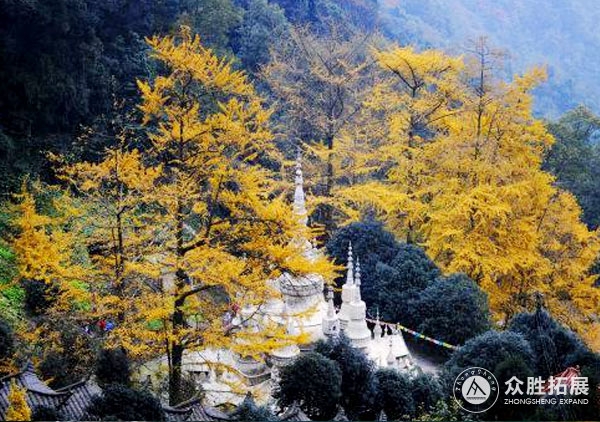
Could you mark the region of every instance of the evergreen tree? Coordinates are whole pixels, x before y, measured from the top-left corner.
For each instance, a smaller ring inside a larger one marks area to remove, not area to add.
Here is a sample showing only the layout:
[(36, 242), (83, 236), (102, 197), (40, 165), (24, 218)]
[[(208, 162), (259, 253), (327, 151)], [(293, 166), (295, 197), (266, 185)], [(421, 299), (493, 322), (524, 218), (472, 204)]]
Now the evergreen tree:
[(231, 37), (239, 26), (242, 20), (242, 16), (243, 10), (237, 6), (233, 0), (182, 0), (183, 6), (183, 12), (179, 19), (179, 23), (190, 27), (193, 31), (199, 35), (203, 45), (211, 48), (220, 55), (224, 55), (230, 53)]
[(573, 193), (577, 198), (583, 212), (582, 220), (591, 228), (597, 228), (600, 224), (600, 183), (598, 178), (600, 165), (600, 147), (598, 143), (600, 135), (600, 118), (582, 105), (563, 115), (560, 119), (548, 124), (548, 130), (555, 137), (555, 142), (544, 158), (543, 168), (551, 173), (556, 177), (558, 186)]
[(330, 420), (336, 415), (342, 394), (341, 386), (342, 380), (342, 373), (337, 363), (318, 353), (313, 352), (300, 355), (291, 365), (282, 368), (279, 385), (274, 395), (281, 407), (286, 407), (296, 403), (311, 420)]
[[(397, 322), (415, 327), (422, 322), (420, 308), (414, 305), (420, 299), (423, 293), (434, 281), (440, 273), (439, 269), (429, 258), (422, 249), (414, 245), (406, 244), (400, 244), (397, 253), (389, 263), (380, 262), (376, 265), (373, 274), (375, 282), (372, 288), (374, 301), (368, 304), (372, 312), (377, 307), (385, 321)], [(432, 314), (426, 314), (422, 316), (426, 318)]]
[(377, 390), (376, 403), (380, 412), (382, 409), (390, 420), (412, 419), (415, 414), (415, 404), (412, 397), (411, 390), (411, 383), (408, 377), (393, 369), (379, 369), (375, 374), (377, 385)]
[(501, 332), (490, 330), (466, 342), (461, 348), (454, 352), (450, 359), (444, 365), (442, 372), (442, 380), (446, 388), (451, 389), (455, 379), (462, 370), (469, 367), (480, 367), (493, 372), (497, 366), (509, 359), (515, 358), (520, 360), (524, 367), (532, 368), (535, 367), (535, 358), (531, 347), (525, 338), (520, 334), (510, 331), (505, 331)]
[(101, 384), (120, 384), (126, 386), (130, 385), (130, 377), (131, 373), (130, 368), (129, 361), (126, 350), (123, 348), (115, 348), (111, 349), (103, 349), (101, 350), (97, 359), (95, 372), (97, 380)]
[(434, 411), (436, 404), (444, 398), (444, 393), (441, 385), (436, 376), (422, 372), (420, 372), (410, 380), (411, 387), (410, 387), (412, 399), (416, 410), (417, 414), (422, 415)]
[(257, 406), (250, 393), (248, 393), (243, 401), (229, 416), (231, 421), (277, 421), (278, 419), (269, 409), (267, 406)]
[(53, 297), (58, 293), (56, 288), (39, 280), (28, 280), (30, 279), (21, 281), (25, 291), (25, 309), (30, 315), (34, 317), (43, 315), (54, 303), (56, 299)]
[(282, 11), (277, 5), (266, 0), (248, 0), (245, 6), (245, 10), (241, 24), (235, 31), (235, 37), (232, 42), (233, 48), (243, 67), (251, 72), (257, 71), (261, 65), (268, 63), (270, 56), (269, 47), (274, 40), (284, 38), (288, 36), (289, 24)]
[(429, 286), (418, 294), (414, 300), (407, 304), (408, 314), (414, 316), (410, 324), (417, 330), (435, 338), (442, 339), (450, 344), (462, 345), (468, 340), (483, 333), (491, 328), (491, 324), (487, 296), (476, 283), (463, 274), (454, 274), (447, 277), (439, 277)]
[[(382, 223), (372, 220), (353, 222), (337, 230), (326, 244), (326, 251), (337, 265), (346, 265), (349, 244), (352, 243), (354, 256), (360, 259), (362, 270), (362, 287), (361, 292), (363, 299), (371, 309), (378, 304), (378, 297), (377, 288), (382, 286), (376, 285), (382, 275), (376, 272), (378, 263), (390, 264), (398, 253), (401, 247), (390, 232), (385, 229)], [(345, 273), (335, 279), (338, 286), (342, 285), (345, 279)]]
[(113, 419), (128, 421), (137, 420), (160, 421), (165, 420), (165, 416), (161, 406), (160, 401), (148, 393), (143, 391), (139, 391), (117, 384), (112, 384), (104, 388), (102, 394), (94, 397), (86, 410), (90, 416), (97, 417), (103, 420)]
[(340, 368), (342, 377), (341, 390), (342, 395), (340, 403), (349, 419), (354, 420), (367, 420), (372, 419), (376, 416), (375, 409), (376, 387), (374, 375), (374, 365), (364, 353), (352, 345), (347, 337), (343, 335), (337, 338), (331, 338), (326, 341), (320, 341), (315, 346), (315, 351), (336, 362)]
[(524, 336), (531, 346), (536, 358), (535, 373), (545, 378), (563, 371), (569, 366), (584, 365), (592, 353), (577, 335), (553, 319), (545, 309), (541, 308), (532, 313), (524, 313), (516, 315), (510, 322), (508, 329)]
[[(512, 377), (516, 377), (524, 382), (530, 377), (540, 376), (533, 368), (528, 366), (519, 356), (510, 356), (498, 364), (492, 371), (498, 381), (499, 387), (499, 397), (497, 402), (490, 411), (485, 412), (486, 419), (507, 420), (521, 420), (531, 418), (535, 412), (535, 406), (522, 406), (504, 405), (504, 399), (514, 397), (510, 394), (507, 394), (506, 384)], [(522, 389), (526, 392), (525, 388)]]

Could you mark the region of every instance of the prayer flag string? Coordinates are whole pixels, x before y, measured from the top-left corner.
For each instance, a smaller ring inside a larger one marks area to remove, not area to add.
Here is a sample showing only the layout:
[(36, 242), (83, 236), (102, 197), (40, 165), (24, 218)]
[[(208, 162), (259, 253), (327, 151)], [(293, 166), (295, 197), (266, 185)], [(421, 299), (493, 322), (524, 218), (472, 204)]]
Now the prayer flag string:
[(399, 329), (412, 335), (416, 338), (427, 341), (442, 347), (453, 350), (457, 350), (459, 347), (440, 340), (429, 337), (419, 332), (413, 330), (402, 325), (398, 323), (391, 323), (382, 321), (378, 321), (373, 319), (365, 319), (369, 322), (374, 323), (378, 323), (391, 329)]

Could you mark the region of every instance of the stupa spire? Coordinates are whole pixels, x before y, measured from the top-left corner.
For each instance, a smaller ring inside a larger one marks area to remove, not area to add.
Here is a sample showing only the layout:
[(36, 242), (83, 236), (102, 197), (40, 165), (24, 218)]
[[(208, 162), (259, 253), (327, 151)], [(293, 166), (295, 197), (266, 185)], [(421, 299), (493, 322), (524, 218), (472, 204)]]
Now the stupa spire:
[(335, 318), (335, 309), (333, 299), (334, 295), (332, 286), (328, 286), (327, 293), (327, 317), (330, 318)]
[(375, 339), (378, 339), (382, 337), (382, 329), (381, 325), (380, 320), (379, 308), (377, 308), (376, 315), (376, 320), (373, 332), (374, 332), (374, 335)]
[(293, 206), (294, 212), (299, 219), (299, 221), (302, 225), (306, 226), (308, 221), (307, 215), (305, 195), (303, 184), (302, 159), (301, 151), (299, 148), (298, 150), (296, 162), (295, 179), (295, 184), (294, 201)]
[(346, 284), (350, 286), (354, 284), (354, 268), (352, 250), (352, 244), (350, 240), (349, 245), (348, 252), (347, 267), (347, 271)]
[(390, 368), (391, 367), (395, 366), (396, 360), (393, 351), (393, 340), (390, 336), (389, 341), (389, 352), (387, 358), (387, 364)]
[(361, 284), (361, 274), (360, 261), (358, 257), (357, 257), (356, 261), (355, 270), (355, 282), (354, 282), (356, 287), (355, 296), (355, 301), (360, 303), (361, 299), (361, 290), (360, 292)]

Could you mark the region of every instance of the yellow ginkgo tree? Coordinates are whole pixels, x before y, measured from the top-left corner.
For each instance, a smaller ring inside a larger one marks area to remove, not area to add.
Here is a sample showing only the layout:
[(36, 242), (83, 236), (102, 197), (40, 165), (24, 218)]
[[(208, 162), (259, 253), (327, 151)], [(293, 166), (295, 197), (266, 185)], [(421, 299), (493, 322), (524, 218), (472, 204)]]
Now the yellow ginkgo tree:
[(347, 212), (351, 211), (338, 201), (337, 192), (338, 187), (348, 182), (348, 166), (354, 164), (354, 159), (360, 150), (356, 148), (355, 137), (347, 135), (348, 130), (356, 127), (364, 99), (375, 77), (373, 61), (369, 56), (368, 47), (378, 39), (372, 34), (351, 31), (331, 23), (324, 23), (329, 30), (317, 33), (308, 27), (297, 27), (290, 29), (290, 39), (281, 40), (272, 48), (271, 60), (262, 70), (262, 76), (277, 104), (281, 124), (280, 131), (283, 138), (278, 141), (284, 149), (295, 151), (300, 146), (310, 158), (306, 163), (305, 167), (313, 196), (311, 217), (314, 223), (322, 225), (325, 230), (319, 240), (325, 240), (330, 237), (338, 224), (348, 218)]
[[(13, 208), (15, 217), (13, 223), (17, 231), (13, 244), (21, 280), (31, 280), (43, 283), (45, 292), (53, 297), (47, 297), (49, 308), (44, 311), (54, 317), (46, 319), (49, 324), (54, 318), (63, 321), (69, 320), (83, 326), (90, 303), (88, 284), (92, 274), (86, 263), (86, 255), (79, 240), (79, 234), (76, 229), (76, 220), (81, 217), (78, 209), (72, 206), (69, 196), (64, 196), (55, 188), (44, 186), (47, 200), (41, 201), (37, 200), (42, 188), (41, 183), (35, 182), (28, 187), (25, 183), (20, 194), (16, 195), (16, 203)], [(34, 330), (20, 333), (33, 345), (37, 340), (43, 340), (39, 336), (47, 336), (49, 327), (43, 320)], [(46, 211), (40, 210), (41, 202), (45, 202)], [(50, 339), (46, 337), (47, 346)]]
[(411, 47), (394, 47), (387, 50), (375, 51), (374, 56), (383, 74), (365, 104), (361, 117), (362, 122), (351, 135), (360, 143), (353, 168), (347, 170), (356, 176), (354, 183), (346, 183), (349, 187), (340, 189), (340, 200), (357, 208), (371, 207), (375, 213), (385, 218), (398, 235), (410, 243), (417, 243), (422, 240), (421, 227), (426, 219), (425, 200), (425, 186), (428, 169), (424, 166), (423, 151), (428, 144), (435, 141), (437, 134), (446, 130), (449, 117), (459, 114), (462, 109), (462, 90), (460, 76), (464, 65), (461, 59), (452, 57), (436, 50), (417, 51)]
[(553, 142), (543, 123), (532, 115), (532, 90), (545, 76), (543, 70), (536, 69), (507, 83), (495, 77), (485, 60), (474, 60), (474, 67), (466, 66), (461, 58), (449, 58), (441, 53), (429, 50), (418, 52), (410, 48), (394, 48), (377, 54), (381, 66), (388, 69), (391, 78), (398, 78), (403, 89), (389, 85), (378, 86), (374, 91), (370, 106), (383, 114), (384, 120), (374, 151), (387, 169), (358, 185), (348, 188), (347, 197), (355, 199), (357, 206), (373, 205), (399, 237), (422, 245), (433, 260), (447, 272), (464, 272), (480, 284), (489, 295), (491, 307), (497, 320), (506, 321), (516, 313), (532, 308), (534, 294), (539, 291), (545, 295), (547, 306), (553, 314), (591, 341), (590, 333), (597, 333), (600, 294), (589, 271), (600, 248), (598, 234), (587, 229), (580, 220), (581, 211), (572, 195), (555, 187), (553, 177), (541, 170), (543, 155)]
[(166, 356), (169, 366), (169, 399), (173, 405), (181, 400), (182, 365), (185, 353), (205, 348), (226, 348), (245, 357), (260, 358), (271, 350), (300, 339), (286, 334), (285, 326), (267, 322), (259, 331), (232, 317), (238, 308), (257, 309), (278, 294), (267, 281), (287, 271), (293, 274), (312, 272), (331, 273), (331, 265), (323, 259), (308, 263), (294, 237), (307, 234), (281, 193), (281, 180), (276, 181), (277, 172), (265, 166), (278, 160), (269, 126), (270, 113), (243, 72), (235, 71), (229, 62), (218, 57), (184, 26), (178, 36), (148, 38), (152, 56), (165, 72), (151, 80), (138, 82), (142, 97), (140, 106), (147, 142), (130, 142), (124, 132), (97, 163), (73, 163), (63, 166), (61, 173), (72, 189), (72, 195), (83, 216), (79, 221), (79, 231), (84, 233), (90, 255), (91, 290), (94, 316), (113, 323), (104, 335), (106, 343), (125, 346), (135, 358), (145, 359)]
[(10, 421), (29, 421), (31, 418), (31, 410), (26, 401), (26, 393), (25, 389), (19, 386), (13, 381), (10, 385), (10, 391), (8, 397), (8, 407), (3, 420)]

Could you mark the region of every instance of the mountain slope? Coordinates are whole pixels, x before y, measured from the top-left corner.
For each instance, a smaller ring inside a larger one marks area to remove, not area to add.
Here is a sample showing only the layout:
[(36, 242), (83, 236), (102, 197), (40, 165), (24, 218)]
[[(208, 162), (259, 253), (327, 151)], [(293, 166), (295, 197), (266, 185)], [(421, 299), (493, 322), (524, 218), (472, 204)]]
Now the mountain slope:
[(547, 83), (538, 89), (536, 109), (539, 114), (553, 118), (581, 102), (595, 111), (600, 112), (600, 79), (598, 70), (600, 66), (600, 33), (597, 29), (597, 24), (600, 20), (600, 3), (593, 0), (530, 0), (526, 1), (510, 0), (382, 0), (380, 4), (380, 16), (382, 28), (387, 35), (401, 42), (433, 47), (441, 47), (460, 54), (469, 40), (482, 36), (487, 36), (491, 44), (509, 52), (508, 69), (511, 73), (520, 72), (534, 65), (547, 64), (549, 79)]

